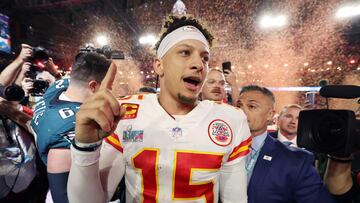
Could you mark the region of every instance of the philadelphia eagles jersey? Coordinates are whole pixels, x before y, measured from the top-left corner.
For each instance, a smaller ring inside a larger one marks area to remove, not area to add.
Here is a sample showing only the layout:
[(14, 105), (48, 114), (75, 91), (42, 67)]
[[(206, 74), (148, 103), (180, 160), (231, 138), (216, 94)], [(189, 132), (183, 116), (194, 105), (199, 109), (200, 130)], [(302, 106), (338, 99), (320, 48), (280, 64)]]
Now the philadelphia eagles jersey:
[(36, 135), (36, 144), (41, 158), (44, 163), (47, 164), (47, 156), (49, 149), (54, 148), (65, 148), (69, 149), (72, 140), (74, 136), (75, 122), (75, 114), (78, 110), (81, 103), (61, 100), (60, 101), (59, 97), (68, 87), (69, 83), (69, 79), (63, 79), (57, 81), (47, 89), (41, 100), (36, 103), (34, 114), (31, 124), (32, 128)]

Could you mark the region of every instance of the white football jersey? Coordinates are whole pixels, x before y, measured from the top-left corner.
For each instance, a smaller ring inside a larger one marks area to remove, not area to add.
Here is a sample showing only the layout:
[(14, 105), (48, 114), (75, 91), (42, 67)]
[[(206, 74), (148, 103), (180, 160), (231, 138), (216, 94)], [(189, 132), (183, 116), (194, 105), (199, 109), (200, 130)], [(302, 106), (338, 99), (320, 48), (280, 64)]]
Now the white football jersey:
[[(202, 101), (187, 115), (174, 117), (166, 112), (159, 103), (156, 94), (147, 94), (145, 95), (134, 95), (120, 100), (121, 105), (127, 109), (123, 118), (119, 123), (114, 135), (107, 137), (106, 142), (119, 150), (123, 154), (125, 161), (125, 173), (127, 196), (127, 202), (211, 202), (218, 202), (221, 170), (231, 168), (232, 164), (238, 168), (241, 161), (240, 170), (243, 170), (245, 185), (246, 178), (244, 157), (249, 153), (249, 146), (251, 142), (250, 133), (246, 120), (245, 114), (240, 110), (227, 104), (210, 101)], [(246, 185), (239, 186), (240, 180), (228, 180), (234, 183), (233, 187), (245, 187), (244, 191), (246, 197)]]

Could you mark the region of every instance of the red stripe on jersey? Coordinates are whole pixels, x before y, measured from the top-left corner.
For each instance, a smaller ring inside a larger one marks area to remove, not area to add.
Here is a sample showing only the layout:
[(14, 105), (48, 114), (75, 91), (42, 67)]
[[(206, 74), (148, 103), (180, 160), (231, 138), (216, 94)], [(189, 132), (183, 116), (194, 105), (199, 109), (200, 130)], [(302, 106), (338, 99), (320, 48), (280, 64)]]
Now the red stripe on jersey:
[(229, 157), (228, 162), (229, 162), (236, 159), (240, 157), (246, 156), (250, 151), (250, 150), (248, 147), (247, 149), (238, 153), (234, 156), (233, 157)]
[(113, 134), (105, 138), (105, 141), (111, 145), (116, 149), (122, 153), (123, 153), (123, 148), (119, 140), (118, 135), (117, 136), (114, 132)]
[(252, 141), (252, 137), (250, 135), (250, 137), (242, 142), (236, 147), (234, 148), (232, 152), (229, 156), (228, 162), (229, 161), (231, 161), (239, 157), (246, 156), (250, 151), (249, 149), (251, 145)]

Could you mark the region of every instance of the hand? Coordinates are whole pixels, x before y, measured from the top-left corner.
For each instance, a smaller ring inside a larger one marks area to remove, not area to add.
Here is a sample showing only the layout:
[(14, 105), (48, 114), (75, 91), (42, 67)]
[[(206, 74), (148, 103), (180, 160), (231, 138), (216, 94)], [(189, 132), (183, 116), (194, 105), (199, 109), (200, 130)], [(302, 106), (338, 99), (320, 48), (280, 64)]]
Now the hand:
[(25, 97), (26, 95), (27, 97), (33, 88), (33, 80), (30, 78), (24, 78), (21, 83), (22, 89), (23, 89), (25, 93)]
[(54, 76), (56, 76), (58, 73), (56, 66), (54, 63), (52, 58), (50, 56), (47, 62), (46, 60), (45, 66), (46, 64), (45, 68), (48, 72)]
[(225, 70), (224, 73), (225, 79), (228, 84), (232, 87), (232, 86), (236, 85), (236, 77), (234, 73), (230, 70)]
[(23, 63), (21, 72), (25, 73), (29, 71), (30, 71), (31, 63), (30, 62), (27, 62)]
[(76, 123), (75, 132), (76, 136), (75, 139), (82, 143), (90, 143), (95, 142), (109, 135), (116, 129), (117, 125), (120, 120), (121, 116), (125, 114), (125, 109), (122, 109), (114, 96), (111, 91), (111, 89), (117, 70), (117, 66), (113, 62), (109, 68), (106, 75), (101, 83), (99, 90), (82, 104), (79, 110), (76, 114)]
[(315, 107), (309, 100), (305, 100), (303, 108), (309, 110), (315, 109)]
[(0, 115), (5, 116), (9, 118), (13, 121), (14, 121), (25, 129), (29, 131), (27, 132), (31, 132), (28, 128), (28, 127), (27, 123), (31, 120), (31, 116), (19, 110), (20, 105), (18, 102), (12, 101), (8, 101), (3, 98), (0, 97)]
[(21, 44), (22, 48), (20, 53), (18, 57), (18, 59), (22, 61), (23, 62), (27, 61), (28, 58), (32, 56), (33, 52), (32, 47), (29, 45), (25, 44)]

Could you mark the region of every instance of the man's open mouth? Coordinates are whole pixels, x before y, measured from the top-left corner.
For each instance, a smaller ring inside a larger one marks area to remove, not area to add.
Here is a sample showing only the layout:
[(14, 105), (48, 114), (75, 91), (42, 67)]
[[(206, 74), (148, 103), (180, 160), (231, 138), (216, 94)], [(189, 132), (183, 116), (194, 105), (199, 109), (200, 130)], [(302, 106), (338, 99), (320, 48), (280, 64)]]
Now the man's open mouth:
[(193, 76), (189, 76), (191, 77), (187, 77), (183, 78), (183, 80), (185, 84), (186, 87), (191, 90), (196, 90), (200, 84), (201, 83), (201, 79), (199, 77)]

